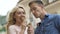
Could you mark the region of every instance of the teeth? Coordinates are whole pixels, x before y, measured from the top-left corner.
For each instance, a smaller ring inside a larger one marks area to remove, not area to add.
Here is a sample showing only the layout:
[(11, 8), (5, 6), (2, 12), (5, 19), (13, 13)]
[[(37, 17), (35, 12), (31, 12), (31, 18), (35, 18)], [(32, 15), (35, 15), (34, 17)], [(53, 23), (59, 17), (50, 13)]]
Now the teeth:
[(21, 20), (24, 20), (26, 18), (24, 17), (20, 17)]

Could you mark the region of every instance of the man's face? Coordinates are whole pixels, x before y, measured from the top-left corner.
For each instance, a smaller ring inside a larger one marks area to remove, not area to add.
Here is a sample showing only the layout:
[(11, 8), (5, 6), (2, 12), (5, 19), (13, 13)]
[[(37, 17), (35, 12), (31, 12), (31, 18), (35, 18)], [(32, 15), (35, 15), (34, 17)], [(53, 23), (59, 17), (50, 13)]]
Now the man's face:
[(35, 3), (34, 3), (30, 5), (30, 9), (33, 14), (36, 18), (40, 18), (38, 17), (42, 16), (42, 7), (39, 5)]

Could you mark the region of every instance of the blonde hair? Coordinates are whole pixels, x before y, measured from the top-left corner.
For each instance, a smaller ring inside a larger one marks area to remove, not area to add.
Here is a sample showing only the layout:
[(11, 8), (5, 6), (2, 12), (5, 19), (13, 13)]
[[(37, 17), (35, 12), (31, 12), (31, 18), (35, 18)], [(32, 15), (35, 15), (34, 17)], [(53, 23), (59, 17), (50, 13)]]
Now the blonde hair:
[(15, 24), (15, 20), (14, 16), (16, 11), (18, 10), (16, 9), (22, 8), (24, 11), (25, 12), (24, 8), (20, 6), (15, 6), (17, 7), (14, 7), (10, 13), (9, 12), (8, 18), (6, 30), (7, 30), (7, 34), (8, 34), (8, 29), (10, 25), (14, 25)]

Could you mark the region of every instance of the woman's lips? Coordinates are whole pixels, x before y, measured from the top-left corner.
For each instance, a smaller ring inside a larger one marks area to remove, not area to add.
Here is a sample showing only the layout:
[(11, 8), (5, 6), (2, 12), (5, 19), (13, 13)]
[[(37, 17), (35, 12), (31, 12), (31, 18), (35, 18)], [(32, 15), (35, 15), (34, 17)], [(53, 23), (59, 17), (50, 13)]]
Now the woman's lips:
[(20, 19), (20, 20), (24, 20), (25, 18), (25, 16), (21, 16)]

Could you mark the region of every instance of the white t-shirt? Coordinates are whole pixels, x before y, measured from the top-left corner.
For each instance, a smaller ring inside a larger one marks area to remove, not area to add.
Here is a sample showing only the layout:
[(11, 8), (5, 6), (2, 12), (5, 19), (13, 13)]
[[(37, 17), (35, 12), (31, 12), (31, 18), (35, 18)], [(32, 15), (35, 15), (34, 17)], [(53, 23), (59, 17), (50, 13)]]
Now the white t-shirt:
[[(21, 27), (20, 27), (16, 25), (13, 25), (9, 26), (9, 34), (19, 34), (21, 30)], [(26, 29), (24, 33), (25, 34), (27, 34), (27, 26)]]

